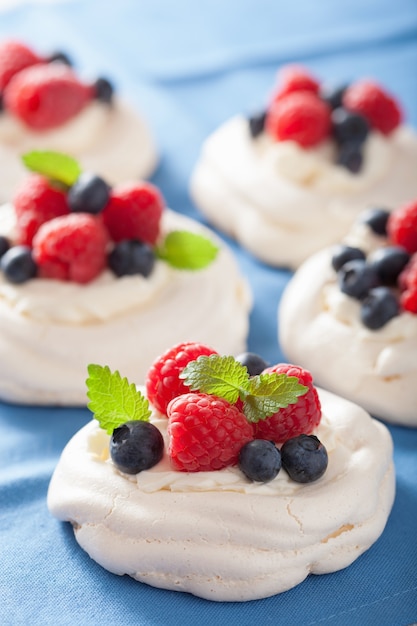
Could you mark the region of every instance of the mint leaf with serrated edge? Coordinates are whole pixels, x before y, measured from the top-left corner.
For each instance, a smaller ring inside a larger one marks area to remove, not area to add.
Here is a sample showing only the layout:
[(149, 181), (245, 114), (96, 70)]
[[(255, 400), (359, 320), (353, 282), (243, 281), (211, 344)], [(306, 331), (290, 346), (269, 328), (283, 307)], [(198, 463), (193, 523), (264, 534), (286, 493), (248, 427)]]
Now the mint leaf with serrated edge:
[(68, 155), (59, 152), (49, 151), (32, 151), (23, 155), (22, 159), (26, 167), (32, 171), (39, 173), (55, 181), (62, 183), (67, 186), (73, 185), (78, 178), (82, 171), (80, 166), (76, 160)]
[(185, 384), (192, 390), (197, 390), (201, 392), (222, 397), (231, 403), (235, 403), (239, 397), (241, 390), (245, 390), (249, 388), (248, 370), (231, 356), (222, 356), (213, 354), (209, 356), (202, 355), (194, 361), (189, 362), (179, 376), (184, 379)]
[(127, 421), (136, 420), (148, 421), (151, 414), (148, 401), (135, 386), (126, 379), (121, 377), (118, 371), (111, 372), (109, 367), (91, 364), (88, 367), (88, 376), (86, 383), (88, 389), (87, 396), (90, 401), (87, 406), (93, 413), (99, 424), (108, 434), (112, 434), (113, 430)]
[(219, 247), (206, 237), (197, 233), (186, 231), (171, 231), (165, 238), (161, 245), (155, 249), (156, 256), (177, 269), (198, 270), (206, 267), (215, 259), (219, 251)]
[(284, 373), (265, 373), (250, 378), (246, 367), (230, 356), (211, 355), (198, 357), (198, 359), (187, 364), (180, 376), (191, 390), (218, 396), (233, 404), (240, 398), (243, 402), (243, 411), (249, 422), (256, 422), (265, 419), (275, 413), (280, 409), (296, 403), (298, 398), (308, 392), (308, 387), (300, 384), (298, 378), (290, 376)]

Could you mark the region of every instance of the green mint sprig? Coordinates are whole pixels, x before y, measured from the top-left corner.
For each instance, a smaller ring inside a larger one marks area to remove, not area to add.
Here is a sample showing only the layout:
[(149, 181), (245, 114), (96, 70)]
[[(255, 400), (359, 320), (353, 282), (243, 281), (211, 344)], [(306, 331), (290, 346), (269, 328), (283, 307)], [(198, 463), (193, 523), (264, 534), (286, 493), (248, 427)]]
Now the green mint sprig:
[(157, 257), (177, 269), (196, 270), (202, 269), (211, 263), (217, 256), (219, 248), (214, 242), (202, 235), (193, 232), (185, 231), (173, 231), (168, 233), (164, 240), (159, 247), (154, 248)]
[(267, 373), (249, 378), (247, 368), (229, 356), (211, 355), (198, 357), (198, 359), (187, 364), (180, 376), (191, 390), (219, 396), (234, 404), (240, 398), (243, 403), (243, 411), (248, 421), (255, 423), (272, 415), (280, 409), (296, 403), (298, 398), (308, 392), (308, 387), (300, 384), (297, 377), (292, 377), (285, 374)]
[(90, 401), (87, 406), (93, 413), (100, 425), (108, 434), (112, 434), (113, 430), (127, 421), (136, 420), (148, 421), (151, 414), (148, 401), (134, 385), (129, 383), (127, 379), (121, 377), (118, 371), (111, 372), (108, 366), (102, 366), (91, 363), (88, 367), (88, 376), (86, 383), (88, 390), (87, 395)]
[(31, 151), (22, 156), (23, 162), (28, 169), (32, 171), (43, 175), (55, 181), (63, 184), (69, 187), (75, 183), (82, 171), (78, 162), (73, 158), (63, 153), (52, 151)]

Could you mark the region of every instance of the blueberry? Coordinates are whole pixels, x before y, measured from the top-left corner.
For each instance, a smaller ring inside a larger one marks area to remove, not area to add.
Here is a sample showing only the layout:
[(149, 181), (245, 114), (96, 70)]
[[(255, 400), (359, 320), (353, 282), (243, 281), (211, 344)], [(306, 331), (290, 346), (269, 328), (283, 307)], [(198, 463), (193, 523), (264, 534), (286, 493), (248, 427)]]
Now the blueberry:
[(280, 452), (274, 443), (266, 440), (257, 439), (249, 442), (242, 447), (239, 454), (238, 464), (240, 469), (250, 480), (264, 483), (273, 480), (277, 475), (281, 468), (281, 456)]
[(248, 118), (249, 129), (251, 137), (255, 138), (260, 135), (263, 131), (265, 126), (266, 115), (267, 115), (266, 111), (262, 111), (253, 115)]
[(83, 212), (96, 214), (103, 210), (108, 202), (110, 195), (110, 187), (101, 177), (89, 172), (83, 172), (69, 190), (67, 198), (68, 204), (72, 212)]
[(332, 267), (336, 272), (340, 270), (343, 265), (349, 261), (358, 259), (363, 260), (366, 258), (365, 253), (359, 248), (354, 247), (341, 244), (333, 247), (332, 263)]
[(10, 246), (10, 241), (4, 236), (0, 235), (0, 258), (9, 250)]
[(399, 314), (399, 304), (396, 297), (388, 287), (381, 286), (370, 290), (368, 294), (361, 304), (361, 310), (360, 314), (362, 323), (368, 328), (372, 330), (376, 330), (383, 327), (386, 323)]
[(375, 270), (371, 265), (367, 264), (365, 260), (355, 259), (344, 264), (338, 272), (338, 281), (341, 291), (349, 296), (359, 299), (365, 297), (369, 290), (379, 284), (378, 276)]
[(3, 272), (6, 279), (10, 282), (17, 284), (23, 283), (36, 276), (37, 272), (37, 266), (33, 258), (31, 249), (27, 246), (19, 245), (10, 248), (0, 259), (0, 268)]
[(388, 210), (381, 208), (372, 208), (364, 212), (363, 212), (359, 219), (361, 223), (367, 224), (372, 231), (377, 235), (382, 236), (387, 236), (387, 224), (390, 213)]
[(410, 256), (406, 250), (400, 246), (389, 246), (387, 247), (380, 248), (373, 253), (369, 259), (369, 262), (376, 271), (380, 280), (381, 284), (395, 286), (398, 278), (398, 277), (410, 259)]
[(345, 84), (336, 87), (329, 85), (323, 85), (320, 90), (319, 95), (321, 99), (329, 105), (332, 110), (342, 106), (343, 96), (349, 84)]
[(140, 274), (147, 278), (150, 275), (153, 269), (155, 261), (155, 254), (151, 246), (137, 240), (123, 240), (117, 244), (109, 254), (108, 263), (109, 266), (116, 276), (131, 275)]
[(136, 474), (144, 470), (150, 469), (160, 461), (163, 455), (164, 443), (162, 435), (158, 429), (154, 425), (149, 422), (137, 420), (127, 422), (114, 430), (110, 442), (110, 455), (115, 466), (121, 471), (128, 474)]
[(113, 99), (114, 88), (111, 82), (107, 79), (103, 77), (98, 77), (93, 85), (95, 91), (95, 95), (96, 99), (102, 102), (107, 104), (111, 104)]
[(333, 135), (337, 143), (341, 145), (347, 143), (354, 142), (358, 145), (362, 144), (365, 140), (369, 132), (369, 125), (366, 119), (359, 114), (350, 112), (342, 107), (338, 107), (332, 113), (332, 129)]
[(326, 449), (316, 436), (303, 434), (286, 441), (281, 448), (282, 465), (292, 480), (302, 483), (307, 483), (312, 482), (318, 479), (325, 473), (328, 463), (328, 457)]
[(50, 63), (57, 62), (59, 62), (71, 67), (73, 64), (71, 60), (67, 54), (61, 51), (55, 51), (47, 57), (46, 61)]
[(250, 376), (255, 376), (261, 374), (269, 365), (263, 358), (256, 354), (251, 352), (245, 352), (235, 357), (236, 362), (237, 361), (246, 367)]
[(337, 156), (336, 160), (336, 164), (344, 167), (348, 170), (354, 174), (358, 173), (362, 167), (363, 161), (362, 146), (354, 142), (346, 142), (339, 147)]

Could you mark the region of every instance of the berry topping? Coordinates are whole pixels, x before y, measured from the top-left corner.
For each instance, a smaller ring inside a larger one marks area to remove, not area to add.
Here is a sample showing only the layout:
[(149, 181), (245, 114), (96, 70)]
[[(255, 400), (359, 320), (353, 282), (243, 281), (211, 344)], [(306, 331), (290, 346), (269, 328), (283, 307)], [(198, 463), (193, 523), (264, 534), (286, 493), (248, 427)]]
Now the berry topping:
[(343, 105), (350, 111), (363, 115), (368, 121), (371, 126), (375, 129), (386, 135), (390, 134), (400, 123), (402, 119), (402, 114), (399, 105), (395, 99), (374, 82), (367, 80), (363, 80), (352, 84), (346, 90), (343, 97)]
[(360, 145), (365, 141), (369, 131), (369, 125), (365, 117), (359, 114), (348, 111), (342, 107), (338, 107), (332, 111), (332, 132), (335, 139), (338, 144), (354, 143)]
[(1, 42), (0, 47), (0, 93), (4, 90), (6, 86), (14, 75), (26, 68), (42, 62), (40, 58), (25, 45), (17, 41), (11, 40)]
[(297, 65), (287, 65), (280, 69), (278, 77), (279, 83), (277, 92), (274, 95), (274, 101), (285, 97), (287, 94), (300, 91), (305, 91), (317, 94), (319, 90), (319, 83), (304, 67)]
[(261, 374), (269, 365), (263, 358), (256, 354), (251, 352), (246, 352), (236, 356), (235, 360), (247, 368), (249, 376), (255, 376)]
[(57, 62), (61, 63), (70, 67), (73, 65), (72, 61), (68, 55), (64, 52), (59, 50), (52, 53), (46, 58), (45, 59), (46, 62), (51, 63)]
[(389, 237), (394, 244), (401, 246), (407, 250), (411, 254), (417, 252), (417, 201), (405, 205), (390, 214), (388, 220), (387, 229)]
[(55, 218), (41, 226), (33, 241), (33, 251), (34, 257), (42, 272), (43, 277), (48, 277), (45, 272), (49, 266), (54, 267), (58, 266), (65, 274), (64, 278), (80, 283), (86, 283), (96, 278), (106, 265), (106, 251), (108, 240), (108, 234), (100, 219), (89, 214), (83, 213), (73, 213), (65, 216)]
[(178, 344), (167, 351), (154, 361), (148, 372), (146, 380), (146, 394), (150, 401), (161, 413), (166, 414), (166, 410), (169, 403), (172, 399), (181, 394), (188, 393), (190, 389), (179, 376), (188, 363), (195, 360), (202, 355), (207, 356), (218, 353), (211, 348), (199, 343), (187, 342)]
[(293, 481), (301, 483), (309, 483), (319, 479), (325, 473), (328, 463), (328, 457), (326, 449), (316, 436), (310, 435), (302, 434), (285, 442), (281, 448), (282, 465)]
[(279, 443), (303, 433), (310, 433), (319, 425), (321, 418), (321, 407), (317, 392), (313, 384), (313, 380), (310, 372), (300, 367), (289, 364), (278, 364), (265, 370), (266, 373), (270, 373), (285, 374), (290, 377), (294, 377), (298, 380), (300, 384), (307, 388), (307, 393), (299, 397), (296, 402), (278, 410), (278, 411), (265, 419), (258, 421), (255, 425), (255, 438), (265, 439)]
[(249, 117), (248, 120), (250, 134), (252, 138), (255, 138), (261, 134), (264, 130), (267, 112), (263, 111)]
[(244, 414), (224, 399), (201, 393), (186, 393), (173, 399), (167, 406), (169, 443), (168, 452), (174, 469), (187, 472), (218, 470), (228, 466), (237, 464), (240, 448), (253, 439), (253, 427), (246, 419)]
[(110, 444), (110, 455), (114, 464), (120, 471), (130, 474), (136, 474), (144, 470), (150, 469), (160, 461), (163, 455), (164, 445), (163, 437), (157, 427), (146, 421), (135, 420), (127, 422), (115, 429), (111, 437)]
[(362, 223), (367, 224), (374, 234), (385, 237), (387, 234), (387, 224), (390, 213), (388, 210), (380, 208), (371, 208), (364, 212), (359, 218)]
[(10, 247), (10, 242), (8, 238), (2, 235), (0, 235), (0, 258), (7, 252)]
[(400, 310), (398, 300), (389, 288), (384, 286), (371, 288), (361, 304), (360, 317), (363, 324), (368, 328), (372, 330), (376, 330), (383, 327), (386, 323), (399, 314)]
[(288, 140), (294, 141), (304, 148), (311, 147), (319, 143), (329, 136), (331, 125), (330, 108), (311, 91), (296, 91), (287, 95), (272, 103), (266, 118), (266, 130), (274, 139), (283, 141)]
[(37, 266), (33, 258), (31, 249), (26, 246), (13, 246), (0, 258), (0, 267), (8, 281), (17, 284), (23, 283), (30, 279), (35, 277), (37, 272)]
[(111, 104), (113, 99), (114, 89), (112, 83), (107, 79), (103, 77), (99, 77), (92, 85), (94, 92), (95, 98), (100, 101), (107, 104)]
[(70, 210), (74, 212), (85, 212), (95, 214), (101, 212), (109, 201), (110, 193), (110, 186), (100, 177), (89, 172), (83, 172), (69, 190), (67, 199)]
[(403, 310), (413, 314), (417, 314), (417, 287), (415, 288), (411, 288), (406, 290), (401, 293), (400, 298), (400, 305)]
[(354, 142), (346, 142), (340, 146), (338, 152), (336, 160), (336, 164), (343, 166), (351, 172), (355, 174), (361, 170), (363, 162), (362, 146)]
[(238, 461), (240, 470), (251, 480), (257, 482), (268, 482), (274, 479), (278, 474), (281, 468), (281, 456), (280, 452), (273, 442), (260, 439), (251, 440), (241, 448)]
[(415, 253), (410, 259), (408, 263), (405, 267), (401, 273), (398, 278), (398, 285), (401, 290), (413, 289), (417, 289), (417, 253)]
[(347, 84), (340, 86), (336, 87), (328, 85), (322, 85), (320, 88), (319, 95), (322, 100), (333, 110), (342, 106), (344, 92), (345, 92), (348, 86)]
[(358, 259), (345, 263), (338, 272), (338, 281), (341, 291), (347, 295), (357, 299), (361, 299), (366, 296), (370, 289), (377, 286), (379, 282), (378, 276), (376, 270), (364, 260)]
[(7, 109), (33, 130), (40, 131), (48, 130), (64, 124), (80, 112), (91, 100), (93, 94), (92, 88), (81, 83), (70, 68), (60, 63), (50, 63), (52, 64), (37, 65), (24, 69), (11, 79), (4, 91), (4, 104)]
[(116, 276), (131, 275), (140, 274), (147, 278), (151, 273), (155, 263), (155, 254), (153, 248), (148, 244), (135, 240), (125, 240), (115, 245), (108, 258), (108, 264), (110, 268)]
[(114, 188), (111, 193), (109, 201), (103, 212), (103, 219), (113, 241), (117, 242), (127, 239), (136, 239), (151, 244), (155, 244), (159, 234), (160, 221), (164, 207), (164, 200), (158, 189), (153, 184), (143, 182), (128, 184)]
[(45, 177), (37, 175), (32, 175), (26, 179), (22, 186), (14, 198), (14, 205), (17, 223), (17, 238), (18, 242), (24, 245), (32, 245), (33, 238), (41, 225), (57, 217), (65, 215), (69, 213), (69, 209), (67, 203), (66, 194), (61, 190), (52, 186), (49, 181)]
[(409, 261), (410, 260), (410, 256), (402, 246), (387, 246), (389, 247), (378, 248), (369, 258), (369, 262), (376, 271), (382, 285), (392, 286), (396, 285), (398, 277)]
[(364, 252), (360, 249), (355, 247), (348, 246), (348, 245), (339, 244), (333, 247), (332, 264), (333, 269), (337, 272), (348, 262), (354, 260), (365, 260), (366, 257)]

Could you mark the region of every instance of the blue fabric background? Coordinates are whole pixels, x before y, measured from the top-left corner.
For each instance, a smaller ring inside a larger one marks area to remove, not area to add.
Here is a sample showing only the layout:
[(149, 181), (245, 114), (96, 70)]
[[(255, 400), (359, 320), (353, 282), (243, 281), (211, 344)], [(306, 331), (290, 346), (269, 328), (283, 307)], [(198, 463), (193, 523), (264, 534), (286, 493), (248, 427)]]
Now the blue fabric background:
[[(193, 2), (189, 0), (119, 0), (115, 2), (90, 1), (31, 7), (26, 6), (0, 13), (0, 37), (17, 36), (46, 52), (57, 48), (66, 50), (86, 77), (104, 73), (114, 79), (120, 92), (145, 112), (159, 144), (163, 160), (152, 180), (161, 187), (171, 208), (200, 219), (187, 194), (187, 183), (203, 138), (231, 115), (261, 105), (272, 87), (278, 65), (291, 61), (306, 63), (321, 78), (340, 82), (366, 75), (375, 77), (400, 97), (410, 122), (417, 127), (417, 4), (415, 0), (320, 0), (316, 1), (216, 0)], [(0, 624), (5, 625), (109, 625), (227, 624), (335, 625), (405, 626), (417, 620), (417, 430), (389, 427), (394, 440), (398, 495), (383, 537), (350, 567), (333, 575), (313, 576), (293, 590), (270, 599), (246, 603), (216, 604), (184, 594), (154, 589), (124, 577), (113, 576), (97, 565), (76, 545), (71, 528), (50, 517), (45, 502), (48, 483), (65, 442), (91, 417), (87, 409), (30, 408), (0, 404)], [(276, 307), (289, 273), (266, 267), (231, 243), (241, 267), (251, 282), (255, 298), (248, 346), (274, 363), (283, 359), (276, 338)]]

